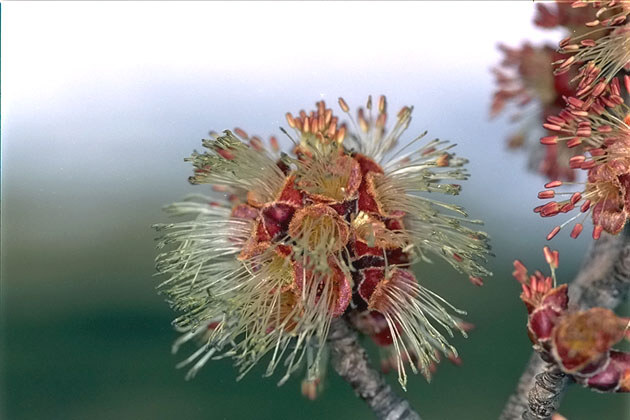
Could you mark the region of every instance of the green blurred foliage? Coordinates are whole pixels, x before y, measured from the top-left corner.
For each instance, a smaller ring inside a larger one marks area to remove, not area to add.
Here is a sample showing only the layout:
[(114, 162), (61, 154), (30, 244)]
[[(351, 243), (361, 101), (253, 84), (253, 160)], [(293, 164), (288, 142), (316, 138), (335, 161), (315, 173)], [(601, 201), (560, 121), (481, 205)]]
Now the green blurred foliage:
[[(276, 387), (276, 378), (262, 378), (262, 369), (256, 369), (237, 384), (234, 370), (228, 360), (210, 362), (194, 380), (184, 381), (184, 371), (173, 368), (185, 353), (174, 356), (168, 351), (177, 334), (170, 328), (171, 311), (154, 290), (157, 280), (153, 278), (154, 234), (148, 221), (165, 220), (159, 211), (158, 197), (134, 201), (138, 211), (124, 217), (114, 214), (107, 217), (121, 220), (121, 225), (91, 232), (94, 240), (34, 241), (12, 234), (21, 221), (18, 199), (9, 203), (6, 211), (15, 216), (13, 228), (8, 228), (3, 248), (2, 343), (3, 419), (210, 419), (369, 418), (371, 414), (346, 385), (332, 371), (327, 375), (325, 393), (315, 403), (304, 399), (299, 392), (300, 378), (295, 378), (282, 387)], [(468, 339), (454, 338), (464, 363), (458, 367), (443, 361), (430, 385), (420, 376), (412, 377), (406, 395), (426, 419), (496, 419), (529, 356), (531, 347), (525, 332), (525, 310), (518, 298), (519, 286), (511, 277), (511, 256), (518, 255), (532, 268), (545, 265), (537, 246), (523, 249), (522, 243), (539, 243), (536, 237), (520, 236), (517, 241), (489, 222), (488, 227), (498, 256), (490, 262), (495, 275), (480, 289), (442, 264), (419, 266), (417, 272), (420, 280), (468, 312), (467, 319), (477, 326)], [(572, 385), (562, 405), (562, 413), (572, 420), (600, 418), (621, 419), (627, 416), (627, 396), (596, 394)], [(562, 255), (559, 278), (571, 278), (577, 270), (580, 255)], [(76, 221), (62, 226), (50, 226), (52, 233), (57, 229), (79, 238)], [(366, 341), (375, 361), (376, 355), (371, 343)], [(398, 389), (394, 375), (390, 375), (391, 384)]]

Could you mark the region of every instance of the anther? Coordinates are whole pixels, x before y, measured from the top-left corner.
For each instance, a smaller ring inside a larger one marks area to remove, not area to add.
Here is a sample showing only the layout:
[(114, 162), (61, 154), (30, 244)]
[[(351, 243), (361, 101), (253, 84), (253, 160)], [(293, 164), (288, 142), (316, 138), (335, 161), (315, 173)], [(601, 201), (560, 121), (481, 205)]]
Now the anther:
[(347, 104), (344, 99), (340, 97), (338, 100), (339, 105), (344, 112), (348, 112), (349, 110), (349, 108)]
[(583, 229), (583, 225), (579, 223), (577, 223), (573, 228), (570, 235), (573, 239), (577, 238), (579, 236)]
[(291, 128), (295, 128), (296, 124), (295, 125), (295, 121), (291, 113), (287, 112), (285, 116), (286, 116), (287, 123), (288, 123)]
[[(557, 143), (558, 137), (559, 136), (545, 136), (547, 137), (543, 137), (540, 139), (540, 143), (546, 145), (552, 145)], [(559, 129), (561, 128), (559, 126), (555, 126)], [(549, 125), (551, 124), (547, 124), (545, 125)]]
[(549, 182), (544, 185), (545, 188), (554, 188), (558, 187), (562, 185), (562, 181), (558, 180), (554, 180), (554, 181)]
[(560, 230), (561, 229), (560, 226), (556, 226), (547, 236), (546, 239), (549, 240), (550, 240), (557, 235), (557, 234)]
[(383, 95), (382, 94), (379, 98), (378, 109), (380, 113), (384, 113), (386, 109), (386, 97)]
[(593, 89), (592, 96), (596, 97), (600, 95), (605, 89), (607, 85), (608, 84), (603, 81), (600, 81)]
[(566, 144), (568, 148), (572, 148), (577, 146), (581, 144), (582, 142), (580, 138), (579, 137), (575, 137), (569, 140), (568, 140)]
[(235, 128), (234, 131), (238, 136), (244, 139), (248, 139), (249, 137), (245, 131), (239, 128)]
[(543, 127), (549, 130), (554, 131), (559, 131), (561, 130), (561, 126), (554, 124), (546, 123), (542, 125), (544, 126)]
[(573, 169), (580, 168), (582, 164), (586, 159), (584, 155), (579, 155), (577, 156), (571, 157), (569, 160), (569, 167)]

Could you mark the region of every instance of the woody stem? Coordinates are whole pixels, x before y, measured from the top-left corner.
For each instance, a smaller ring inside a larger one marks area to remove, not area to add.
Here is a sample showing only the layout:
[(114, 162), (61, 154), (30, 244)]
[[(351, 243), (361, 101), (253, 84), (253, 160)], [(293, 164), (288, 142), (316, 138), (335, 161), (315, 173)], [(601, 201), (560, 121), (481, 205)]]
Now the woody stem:
[(528, 395), (529, 409), (523, 414), (522, 418), (526, 420), (531, 420), (550, 419), (557, 409), (569, 379), (567, 375), (555, 364), (548, 364), (543, 372), (536, 375), (534, 385), (529, 391)]
[(420, 416), (415, 412), (407, 400), (396, 394), (386, 382), (383, 376), (370, 365), (366, 352), (358, 342), (358, 335), (344, 318), (337, 318), (332, 321), (328, 338), (328, 342), (331, 348), (332, 364), (335, 370), (353, 389), (359, 398), (365, 401), (379, 420), (420, 420)]
[[(630, 286), (630, 228), (627, 224), (625, 230), (616, 236), (602, 235), (600, 239), (593, 242), (578, 274), (569, 287), (569, 301), (571, 308), (583, 310), (594, 307), (614, 308), (626, 299)], [(534, 419), (550, 419), (553, 413), (541, 417), (534, 413), (544, 413), (546, 405), (556, 408), (569, 381), (559, 379), (554, 365), (547, 366), (535, 352), (528, 362), (515, 391), (510, 397), (501, 415), (499, 420)], [(544, 372), (547, 376), (538, 378), (537, 384), (537, 377)]]

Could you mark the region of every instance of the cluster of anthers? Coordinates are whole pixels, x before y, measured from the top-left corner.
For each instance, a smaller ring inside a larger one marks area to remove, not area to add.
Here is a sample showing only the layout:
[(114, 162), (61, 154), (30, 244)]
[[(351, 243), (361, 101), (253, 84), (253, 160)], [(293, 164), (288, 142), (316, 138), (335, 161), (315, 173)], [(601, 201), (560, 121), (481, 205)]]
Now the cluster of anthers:
[(494, 95), (491, 111), (491, 117), (498, 115), (508, 103), (516, 103), (518, 110), (512, 117), (513, 121), (523, 120), (515, 133), (511, 134), (508, 139), (508, 146), (512, 149), (525, 149), (530, 152), (528, 165), (534, 170), (551, 178), (574, 179), (573, 171), (563, 162), (571, 156), (573, 151), (561, 146), (541, 149), (528, 134), (536, 126), (540, 124), (540, 120), (561, 110), (562, 96), (573, 94), (568, 82), (570, 78), (565, 75), (554, 76), (550, 62), (559, 58), (559, 54), (548, 46), (537, 46), (527, 43), (519, 48), (510, 48), (504, 45), (500, 46), (506, 57), (499, 68), (494, 69), (498, 89)]
[[(565, 162), (576, 153), (576, 149), (571, 149), (562, 144), (541, 148), (536, 137), (531, 135), (547, 117), (558, 113), (564, 106), (564, 97), (575, 95), (575, 87), (570, 81), (577, 76), (577, 71), (571, 67), (566, 67), (567, 71), (555, 72), (552, 63), (570, 57), (563, 51), (558, 51), (550, 44), (536, 45), (526, 41), (522, 46), (513, 48), (500, 44), (499, 47), (505, 58), (493, 71), (497, 88), (494, 94), (490, 114), (492, 118), (504, 111), (508, 104), (514, 104), (517, 110), (512, 116), (512, 121), (522, 121), (517, 131), (508, 137), (508, 147), (515, 149), (525, 149), (529, 156), (529, 165), (533, 170), (553, 179), (574, 180), (575, 173)], [(551, 4), (537, 4), (537, 13), (534, 19), (535, 26), (547, 29), (560, 27), (570, 33), (579, 34), (585, 23), (595, 18), (593, 10), (574, 7), (564, 1)]]
[[(568, 160), (570, 168), (587, 171), (585, 182), (579, 183), (554, 180), (545, 185), (546, 190), (537, 195), (542, 199), (552, 199), (560, 195), (568, 197), (560, 201), (551, 201), (535, 209), (543, 218), (579, 209), (579, 213), (553, 229), (546, 238), (551, 239), (566, 225), (576, 221), (570, 235), (575, 238), (582, 232), (584, 219), (591, 215), (594, 227), (593, 238), (598, 239), (603, 231), (613, 234), (620, 233), (630, 215), (630, 115), (630, 109), (624, 102), (623, 95), (630, 93), (630, 76), (618, 74), (630, 68), (630, 28), (627, 17), (630, 12), (630, 2), (601, 2), (596, 13), (597, 19), (585, 24), (596, 29), (580, 36), (566, 39), (560, 42), (561, 52), (571, 56), (557, 63), (556, 73), (564, 73), (577, 66), (577, 76), (573, 79), (577, 84), (575, 95), (564, 97), (566, 106), (560, 113), (548, 117), (544, 127), (553, 134), (540, 139), (542, 144), (552, 147), (562, 144), (569, 148), (579, 148), (579, 152)], [(555, 190), (562, 185), (578, 186), (577, 190)], [(579, 1), (572, 4), (572, 7), (586, 7), (588, 2)]]
[(580, 0), (572, 3), (571, 8), (585, 8), (592, 5), (595, 11), (595, 19), (584, 24), (589, 30), (574, 34), (562, 40), (559, 44), (560, 48), (559, 52), (568, 56), (555, 62), (555, 74), (565, 74), (575, 67), (579, 67), (573, 81), (578, 81), (576, 95), (580, 98), (599, 96), (622, 69), (630, 70), (630, 24), (627, 19), (630, 14), (630, 2), (617, 0), (607, 1), (588, 1)]
[(463, 208), (428, 198), (426, 193), (458, 194), (460, 187), (452, 182), (466, 179), (465, 160), (452, 154), (453, 145), (441, 140), (422, 141), (425, 133), (401, 145), (399, 139), (410, 123), (412, 108), (402, 107), (391, 130), (386, 129), (388, 115), (384, 96), (374, 105), (370, 97), (364, 110), (359, 108), (356, 120), (351, 117), (345, 100), (339, 99), (340, 108), (349, 116), (354, 130), (347, 130), (321, 100), (314, 111), (285, 116), (294, 133), (286, 135), (293, 143), (292, 155), (279, 153), (278, 141), (272, 137), (268, 151), (261, 140), (236, 129), (203, 141), (205, 153), (194, 153), (190, 159), (194, 167), (193, 184), (211, 184), (220, 198), (198, 196), (167, 208), (173, 215), (193, 215), (195, 220), (157, 226), (165, 231), (159, 246), (175, 243), (175, 248), (158, 256), (158, 270), (169, 277), (160, 287), (172, 306), (183, 314), (173, 322), (183, 334), (174, 345), (175, 350), (184, 342), (202, 340), (202, 346), (181, 364), (192, 365), (189, 375), (193, 375), (210, 359), (233, 356), (242, 376), (266, 356), (266, 375), (271, 375), (281, 363), (286, 368), (280, 383), (305, 364), (307, 375), (302, 392), (314, 399), (324, 373), (327, 335), (332, 319), (342, 316), (388, 351), (386, 359), (397, 369), (402, 387), (406, 384), (405, 363), (428, 376), (439, 351), (454, 359), (457, 353), (433, 323), (451, 335), (455, 329), (465, 334), (466, 324), (450, 313), (463, 313), (420, 284), (410, 267), (416, 262), (438, 255), (478, 285), (489, 272), (482, 266), (489, 251), (486, 235), (464, 225), (478, 222), (467, 219)]
[(545, 276), (538, 270), (532, 275), (528, 275), (527, 270), (519, 260), (514, 261), (514, 276), (522, 286), (521, 300), (525, 303), (528, 314), (528, 334), (536, 350), (546, 362), (555, 364), (565, 373), (582, 385), (601, 392), (630, 392), (630, 353), (616, 350), (611, 347), (626, 338), (630, 339), (630, 318), (620, 318), (611, 311), (603, 308), (593, 308), (586, 310), (570, 310), (566, 283), (557, 287), (555, 271), (558, 267), (559, 259), (558, 251), (553, 251), (544, 247), (544, 256), (551, 269), (551, 276)]
[[(628, 190), (630, 179), (630, 108), (621, 100), (619, 81), (616, 77), (608, 87), (611, 92), (610, 96), (599, 96), (595, 101), (591, 100), (583, 101), (574, 97), (567, 98), (568, 106), (557, 116), (550, 117), (545, 125), (548, 129), (556, 131), (557, 135), (542, 138), (541, 143), (546, 144), (564, 142), (569, 147), (582, 145), (584, 152), (571, 158), (569, 163), (572, 168), (581, 169), (587, 172), (587, 180), (581, 183), (556, 180), (545, 184), (547, 190), (539, 192), (538, 197), (542, 199), (549, 199), (564, 195), (567, 199), (559, 201), (551, 201), (534, 209), (544, 217), (567, 213), (578, 208), (579, 213), (553, 229), (546, 239), (551, 239), (566, 225), (580, 218), (574, 225), (570, 236), (575, 238), (582, 232), (584, 220), (590, 215), (594, 224), (593, 238), (597, 240), (603, 231), (613, 234), (619, 233), (625, 224), (630, 211), (630, 195)], [(580, 186), (579, 191), (555, 191), (561, 185)], [(630, 85), (630, 78), (625, 75), (626, 90)]]

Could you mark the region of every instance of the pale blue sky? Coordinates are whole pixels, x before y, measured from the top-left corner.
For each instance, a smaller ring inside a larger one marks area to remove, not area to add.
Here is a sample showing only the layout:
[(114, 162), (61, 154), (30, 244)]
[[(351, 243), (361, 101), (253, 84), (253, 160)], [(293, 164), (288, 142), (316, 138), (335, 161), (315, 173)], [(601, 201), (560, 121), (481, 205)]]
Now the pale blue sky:
[[(150, 238), (149, 224), (162, 220), (160, 206), (199, 189), (186, 184), (191, 165), (183, 162), (210, 129), (220, 130), (240, 126), (252, 134), (279, 135), (285, 112), (310, 107), (322, 97), (337, 109), (336, 98), (342, 94), (353, 108), (363, 103), (367, 95), (386, 93), (391, 107), (416, 106), (408, 138), (427, 129), (429, 134), (457, 142), (457, 153), (470, 159), (471, 180), (465, 183), (461, 198), (473, 217), (487, 220), (486, 230), (511, 237), (513, 246), (498, 252), (509, 261), (525, 252), (538, 255), (545, 235), (558, 221), (540, 218), (530, 210), (539, 203), (535, 194), (546, 180), (525, 171), (525, 157), (505, 151), (504, 138), (511, 130), (505, 118), (489, 122), (487, 115), (493, 84), (489, 69), (501, 58), (495, 46), (500, 41), (514, 46), (523, 40), (558, 39), (557, 33), (536, 30), (531, 23), (534, 8), (531, 2), (347, 2), (267, 3), (172, 2), (8, 3), (2, 7), (2, 161), (4, 242), (17, 253), (7, 255), (10, 268), (38, 271), (46, 266), (35, 262), (43, 255), (72, 268), (71, 260), (88, 261), (87, 252), (103, 242), (118, 243), (134, 232)], [(584, 249), (588, 236), (580, 242), (558, 239), (568, 251)], [(525, 251), (523, 238), (538, 238)]]

